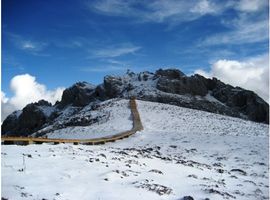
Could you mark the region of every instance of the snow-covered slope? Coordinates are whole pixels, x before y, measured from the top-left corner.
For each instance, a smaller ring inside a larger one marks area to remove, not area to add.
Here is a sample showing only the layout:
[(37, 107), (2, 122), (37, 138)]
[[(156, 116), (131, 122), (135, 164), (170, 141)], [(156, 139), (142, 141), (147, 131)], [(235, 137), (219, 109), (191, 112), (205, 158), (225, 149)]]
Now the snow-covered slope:
[(107, 120), (107, 114), (99, 111), (95, 113), (95, 109), (101, 103), (110, 99), (121, 98), (129, 99), (134, 97), (140, 100), (162, 103), (200, 110), (249, 120), (269, 124), (269, 106), (266, 102), (253, 92), (226, 84), (215, 78), (209, 79), (197, 74), (190, 76), (186, 75), (178, 69), (158, 69), (155, 73), (147, 72), (134, 73), (130, 71), (120, 76), (110, 75), (105, 76), (103, 83), (95, 86), (86, 82), (78, 82), (63, 91), (61, 101), (57, 101), (54, 105), (44, 100), (34, 103), (28, 104), (22, 111), (16, 112), (8, 116), (3, 122), (1, 128), (1, 134), (4, 136), (30, 136), (34, 134), (36, 137), (44, 136), (48, 133), (54, 131), (60, 134), (62, 128), (66, 128), (71, 132), (71, 127), (76, 126), (92, 126), (95, 122)]
[[(113, 99), (100, 103), (98, 109), (94, 111), (89, 107), (87, 106), (83, 109), (74, 117), (78, 118), (85, 118), (86, 114), (91, 112), (91, 117), (104, 115), (103, 120), (99, 120), (95, 123), (89, 126), (75, 126), (67, 127), (48, 132), (45, 136), (49, 138), (75, 139), (84, 139), (97, 138), (112, 135), (124, 131), (132, 129), (132, 120), (130, 117), (131, 114), (129, 106), (129, 101), (125, 100)], [(47, 127), (44, 129), (48, 129), (51, 127)]]
[[(140, 114), (145, 129), (126, 139), (100, 146), (68, 145), (69, 144), (51, 145), (47, 144), (22, 146), (2, 146), (2, 197), (10, 199), (99, 199), (135, 200), (164, 199), (179, 200), (186, 196), (191, 196), (195, 199), (238, 199), (249, 200), (269, 198), (268, 149), (268, 125), (238, 119), (185, 108), (151, 102), (137, 101)], [(122, 100), (117, 103), (119, 115), (113, 116), (112, 120), (123, 120), (123, 126), (126, 121), (127, 114), (122, 114), (127, 106), (127, 100)]]

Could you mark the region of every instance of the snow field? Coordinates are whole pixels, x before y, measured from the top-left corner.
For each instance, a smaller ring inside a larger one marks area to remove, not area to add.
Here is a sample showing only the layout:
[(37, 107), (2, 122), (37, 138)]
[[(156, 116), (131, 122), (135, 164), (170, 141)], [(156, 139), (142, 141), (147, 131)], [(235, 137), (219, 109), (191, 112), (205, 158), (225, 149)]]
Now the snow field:
[[(46, 144), (38, 145), (18, 146), (14, 145), (2, 146), (2, 197), (10, 199), (97, 199), (108, 200), (115, 199), (120, 200), (129, 199), (178, 200), (186, 196), (191, 196), (195, 199), (242, 199), (248, 200), (269, 198), (268, 147), (268, 125), (256, 123), (235, 118), (179, 107), (151, 102), (137, 101), (139, 112), (145, 129), (124, 140), (99, 146), (71, 145), (67, 144), (53, 145)], [(128, 100), (122, 100), (117, 103), (117, 109), (111, 108), (111, 116), (112, 124), (116, 123), (118, 128), (126, 123), (130, 122), (127, 106)], [(77, 137), (89, 137), (90, 131), (81, 135), (79, 128)], [(100, 130), (96, 127), (97, 132), (103, 133), (101, 123)]]

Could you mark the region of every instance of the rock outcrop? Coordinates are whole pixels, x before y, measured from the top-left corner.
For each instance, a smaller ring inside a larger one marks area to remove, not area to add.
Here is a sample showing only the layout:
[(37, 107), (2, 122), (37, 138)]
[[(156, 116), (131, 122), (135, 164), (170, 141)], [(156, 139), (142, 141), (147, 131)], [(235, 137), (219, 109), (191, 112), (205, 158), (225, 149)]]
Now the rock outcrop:
[(165, 92), (183, 95), (187, 94), (204, 96), (208, 93), (208, 89), (205, 84), (205, 80), (200, 77), (202, 76), (196, 75), (189, 77), (184, 76), (177, 78), (169, 78), (166, 76), (161, 76), (158, 81), (157, 84), (157, 89), (158, 89)]
[(104, 83), (103, 83), (105, 94), (108, 98), (115, 98), (121, 95), (123, 88), (123, 82), (121, 77), (110, 76), (106, 76), (104, 79)]
[(7, 117), (4, 121), (2, 125), (2, 134), (16, 136), (26, 136), (30, 134), (28, 133), (32, 133), (39, 130), (46, 123), (53, 119), (51, 118), (56, 110), (55, 109), (49, 102), (42, 100), (38, 101), (40, 102), (28, 104), (22, 111), (16, 111)]
[(68, 105), (77, 106), (81, 107), (85, 106), (94, 100), (94, 91), (95, 93), (96, 86), (93, 85), (86, 82), (79, 82), (68, 88), (65, 90), (64, 90), (61, 101), (58, 105), (58, 106), (63, 108), (64, 107)]

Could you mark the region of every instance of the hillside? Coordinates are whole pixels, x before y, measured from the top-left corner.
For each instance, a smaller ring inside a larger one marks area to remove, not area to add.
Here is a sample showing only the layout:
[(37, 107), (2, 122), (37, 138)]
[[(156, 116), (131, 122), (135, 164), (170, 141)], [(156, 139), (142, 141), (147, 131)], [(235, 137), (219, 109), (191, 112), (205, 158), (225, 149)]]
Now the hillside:
[[(269, 198), (268, 169), (269, 165), (268, 144), (268, 125), (202, 111), (164, 104), (144, 101), (137, 101), (138, 107), (144, 128), (144, 130), (124, 140), (99, 146), (71, 145), (66, 144), (54, 145), (47, 144), (39, 145), (18, 146), (10, 145), (2, 147), (2, 197), (10, 199), (113, 199), (119, 200), (123, 199), (166, 199), (177, 200), (182, 199), (186, 196), (191, 196), (195, 199), (239, 199), (248, 200)], [(102, 103), (105, 107), (100, 108), (103, 113), (110, 113), (108, 120), (101, 121), (98, 127), (82, 126), (88, 130), (89, 137), (92, 137), (90, 131), (95, 132), (100, 126), (103, 134), (129, 128), (130, 121), (127, 109), (127, 100), (113, 99)], [(85, 138), (87, 133), (80, 132), (80, 125), (72, 133), (68, 127), (60, 131), (58, 130), (46, 133), (48, 137), (64, 137), (68, 138), (72, 136)], [(120, 126), (111, 126), (112, 123)]]
[[(91, 107), (86, 107), (79, 112), (74, 118), (80, 116), (81, 118), (85, 118), (86, 112), (90, 114), (93, 119), (94, 115), (98, 120), (90, 125), (89, 126), (85, 125), (81, 126), (69, 126), (64, 128), (53, 130), (55, 125), (51, 125), (40, 130), (32, 135), (33, 136), (39, 135), (43, 133), (42, 135), (49, 138), (75, 139), (85, 139), (96, 138), (116, 134), (123, 131), (130, 130), (132, 127), (132, 120), (130, 116), (131, 114), (129, 106), (129, 101), (127, 100), (112, 99), (101, 103), (95, 110), (91, 110)], [(63, 123), (61, 118), (57, 118), (57, 123)], [(63, 115), (60, 116), (63, 117)]]
[(103, 102), (115, 98), (123, 98), (128, 99), (132, 97), (142, 100), (157, 102), (216, 113), (240, 118), (263, 123), (269, 123), (269, 106), (266, 102), (253, 92), (239, 87), (234, 87), (220, 81), (215, 78), (209, 79), (199, 75), (188, 76), (176, 69), (168, 69), (164, 70), (160, 69), (154, 73), (148, 72), (143, 72), (136, 74), (129, 71), (124, 76), (105, 76), (102, 84), (96, 86), (86, 82), (79, 82), (64, 90), (61, 101), (56, 102), (55, 106), (41, 99), (39, 102), (29, 104), (20, 111), (16, 111), (10, 115), (3, 121), (2, 128), (2, 135), (11, 136), (28, 136), (38, 132), (37, 136), (44, 136), (48, 131), (66, 128), (72, 129), (75, 126), (89, 126), (104, 120), (106, 121), (109, 117), (106, 112), (100, 112), (99, 108)]

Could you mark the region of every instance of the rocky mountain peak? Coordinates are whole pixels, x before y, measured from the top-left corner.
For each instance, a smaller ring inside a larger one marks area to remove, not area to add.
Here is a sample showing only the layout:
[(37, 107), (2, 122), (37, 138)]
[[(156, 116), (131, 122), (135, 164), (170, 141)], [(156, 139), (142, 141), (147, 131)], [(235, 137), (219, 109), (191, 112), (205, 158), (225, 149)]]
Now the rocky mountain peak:
[[(102, 102), (114, 98), (126, 98), (135, 97), (141, 100), (164, 103), (226, 115), (264, 123), (269, 123), (269, 106), (266, 102), (253, 92), (239, 87), (234, 87), (230, 85), (226, 84), (215, 78), (209, 79), (197, 74), (191, 76), (187, 76), (178, 69), (160, 69), (153, 73), (145, 71), (137, 74), (133, 72), (129, 71), (123, 76), (105, 76), (102, 84), (96, 86), (86, 82), (79, 82), (64, 90), (61, 101), (52, 106), (49, 102), (42, 100), (36, 103), (29, 104), (21, 111), (16, 112), (7, 117), (2, 124), (2, 134), (8, 135), (11, 134), (19, 135), (24, 134), (31, 134), (44, 127), (54, 124), (58, 124), (59, 119), (63, 119), (62, 125), (52, 125), (55, 128), (77, 124), (82, 124), (78, 120), (82, 120), (81, 117), (88, 116), (91, 111), (92, 106), (97, 105)], [(87, 109), (82, 116), (76, 118), (78, 111)], [(84, 125), (96, 120), (89, 118), (84, 120)], [(72, 123), (69, 122), (72, 117)]]
[(186, 75), (181, 71), (177, 69), (160, 69), (158, 70), (157, 70), (155, 74), (157, 75), (155, 76), (167, 77), (165, 78), (172, 79), (180, 79)]
[[(36, 103), (33, 104), (36, 106), (51, 106), (53, 105), (49, 102), (45, 100), (40, 100)], [(31, 105), (31, 104), (30, 103), (30, 105)]]
[(60, 102), (58, 105), (58, 107), (62, 108), (68, 105), (77, 106), (81, 107), (85, 106), (93, 100), (93, 98), (91, 98), (96, 88), (97, 87), (93, 85), (84, 81), (85, 82), (78, 82), (73, 85), (70, 87), (64, 90), (61, 101)]

